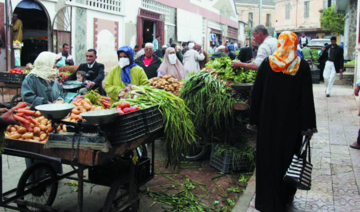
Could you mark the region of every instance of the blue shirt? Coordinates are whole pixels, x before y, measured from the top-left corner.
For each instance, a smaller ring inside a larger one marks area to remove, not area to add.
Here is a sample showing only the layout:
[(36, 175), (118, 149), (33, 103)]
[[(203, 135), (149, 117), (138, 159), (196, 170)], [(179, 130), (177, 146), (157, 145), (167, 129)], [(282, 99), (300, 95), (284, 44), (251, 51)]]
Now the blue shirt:
[(156, 39), (154, 39), (152, 43), (154, 46), (154, 47), (155, 52), (158, 48), (158, 40)]

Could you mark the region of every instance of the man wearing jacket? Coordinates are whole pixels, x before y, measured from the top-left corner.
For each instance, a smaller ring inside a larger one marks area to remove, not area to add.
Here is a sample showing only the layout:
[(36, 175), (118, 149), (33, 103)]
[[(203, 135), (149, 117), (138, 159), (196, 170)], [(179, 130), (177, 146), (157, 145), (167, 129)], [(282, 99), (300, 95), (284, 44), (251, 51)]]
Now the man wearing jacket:
[(87, 84), (87, 87), (92, 89), (94, 90), (98, 88), (99, 90), (99, 94), (102, 95), (106, 95), (106, 94), (103, 88), (102, 83), (103, 80), (105, 75), (104, 72), (104, 65), (96, 62), (97, 56), (97, 51), (94, 49), (89, 49), (86, 54), (86, 61), (87, 63), (80, 64), (79, 68), (64, 81), (74, 80), (78, 79), (76, 77), (77, 71), (84, 71), (90, 76), (85, 79), (89, 81)]
[(150, 79), (156, 77), (157, 77), (157, 71), (161, 64), (162, 63), (160, 59), (154, 53), (154, 45), (151, 43), (147, 43), (145, 46), (145, 55), (142, 56), (136, 59), (135, 62), (138, 65), (143, 68), (149, 80)]
[(340, 73), (340, 77), (342, 77), (342, 74), (344, 65), (343, 48), (342, 48), (336, 44), (336, 37), (335, 36), (331, 37), (331, 45), (327, 46), (325, 51), (329, 52), (328, 53), (328, 60), (326, 61), (323, 76), (325, 81), (326, 91), (325, 89), (326, 97), (330, 97), (331, 90), (335, 80), (336, 74), (336, 73)]

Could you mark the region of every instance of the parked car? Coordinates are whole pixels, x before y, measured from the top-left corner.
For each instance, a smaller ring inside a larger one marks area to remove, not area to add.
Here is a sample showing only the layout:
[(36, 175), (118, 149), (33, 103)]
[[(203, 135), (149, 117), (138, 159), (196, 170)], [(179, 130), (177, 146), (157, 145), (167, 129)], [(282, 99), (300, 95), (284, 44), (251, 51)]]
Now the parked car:
[(326, 43), (330, 45), (331, 43), (330, 38), (326, 39), (313, 39), (309, 42), (308, 47), (310, 47), (312, 49), (317, 49), (321, 50), (321, 49), (324, 45)]

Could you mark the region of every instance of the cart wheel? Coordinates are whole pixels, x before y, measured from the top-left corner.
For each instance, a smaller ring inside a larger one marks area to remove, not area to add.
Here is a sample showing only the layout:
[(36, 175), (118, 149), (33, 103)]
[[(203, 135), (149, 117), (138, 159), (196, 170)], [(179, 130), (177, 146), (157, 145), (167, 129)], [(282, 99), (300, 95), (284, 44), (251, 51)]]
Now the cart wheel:
[[(36, 187), (37, 189), (21, 198), (26, 201), (37, 203), (44, 205), (51, 206), (55, 199), (58, 187), (58, 183), (57, 181), (53, 183), (49, 184), (48, 182), (54, 180), (56, 177), (56, 173), (50, 164), (43, 162), (37, 162), (28, 167), (22, 175), (19, 181), (16, 194), (20, 194), (29, 189)], [(17, 204), (19, 208), (27, 209), (31, 211), (45, 211), (38, 208)]]
[[(129, 193), (132, 192), (136, 193), (137, 196), (138, 194), (138, 184), (135, 179), (132, 191), (129, 191), (130, 183), (130, 181), (129, 176), (122, 176), (113, 183), (107, 195), (104, 206), (103, 211), (104, 212), (119, 212), (122, 207), (130, 201), (131, 201)], [(140, 201), (140, 199), (139, 199), (133, 203), (122, 211), (125, 212), (137, 212), (139, 207)]]
[(13, 98), (12, 98), (10, 102), (10, 106), (11, 108), (16, 106), (19, 102), (22, 102), (22, 99), (20, 94), (15, 95)]
[(204, 134), (201, 130), (197, 130), (197, 136), (199, 139), (198, 145), (191, 148), (189, 155), (184, 155), (182, 154), (185, 160), (190, 161), (195, 161), (199, 160), (204, 157), (210, 148), (208, 144), (208, 139), (205, 133)]

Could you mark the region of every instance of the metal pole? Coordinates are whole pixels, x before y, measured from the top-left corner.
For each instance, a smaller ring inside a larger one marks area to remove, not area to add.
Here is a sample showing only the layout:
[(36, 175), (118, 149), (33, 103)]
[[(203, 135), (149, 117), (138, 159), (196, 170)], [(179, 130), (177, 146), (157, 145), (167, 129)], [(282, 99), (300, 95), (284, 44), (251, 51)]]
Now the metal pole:
[(261, 25), (261, 21), (262, 11), (262, 0), (260, 0), (259, 3), (259, 25)]

